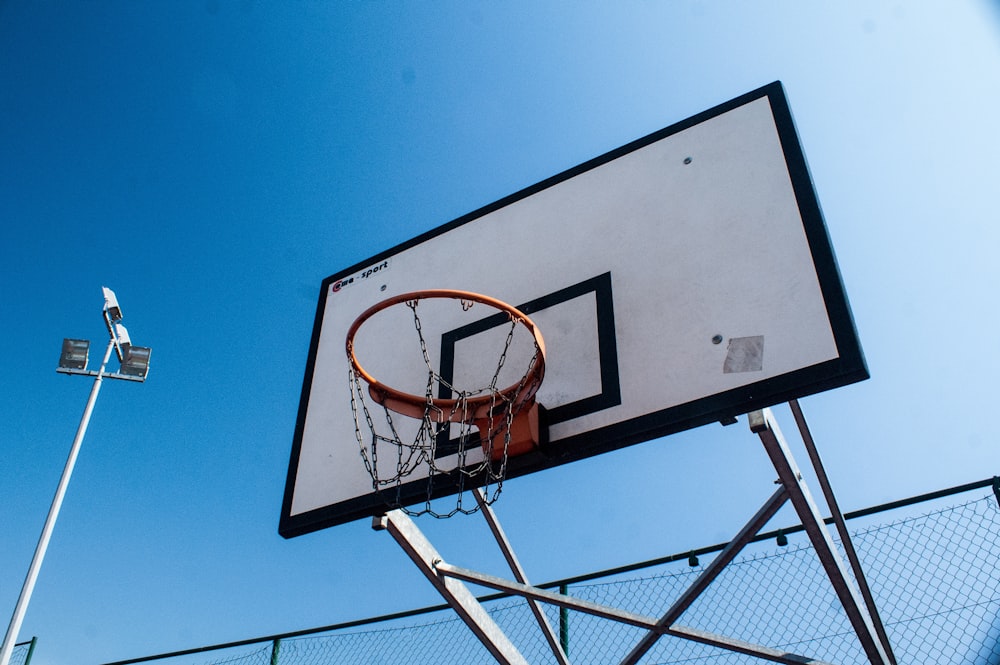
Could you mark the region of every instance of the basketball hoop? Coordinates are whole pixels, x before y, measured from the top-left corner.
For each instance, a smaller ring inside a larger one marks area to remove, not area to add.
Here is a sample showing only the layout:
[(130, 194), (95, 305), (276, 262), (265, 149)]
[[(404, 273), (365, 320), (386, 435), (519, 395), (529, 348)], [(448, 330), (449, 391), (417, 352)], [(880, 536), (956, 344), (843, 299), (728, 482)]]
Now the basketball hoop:
[[(352, 407), (360, 452), (375, 488), (392, 508), (402, 508), (410, 514), (431, 514), (439, 518), (477, 511), (479, 506), (464, 508), (461, 501), (467, 482), (483, 485), (487, 505), (499, 497), (509, 458), (537, 449), (542, 433), (535, 396), (545, 374), (545, 343), (536, 325), (523, 312), (499, 300), (471, 292), (440, 289), (406, 293), (383, 300), (364, 311), (349, 328), (346, 339)], [(452, 385), (453, 379), (442, 375), (431, 359), (418, 310), (421, 302), (431, 300), (453, 301), (467, 313), (478, 303), (502, 313), (507, 329), (506, 338), (497, 351), (496, 365), (482, 385), (472, 388)], [(426, 373), (423, 393), (401, 391), (378, 380), (362, 366), (355, 352), (355, 337), (364, 324), (378, 313), (402, 304), (411, 310)], [(502, 388), (498, 384), (517, 330), (530, 334), (530, 356), (519, 379)], [(402, 506), (401, 488), (408, 477), (422, 467), (428, 472), (427, 493), (423, 508), (415, 510)], [(457, 505), (452, 511), (440, 512), (430, 508), (436, 480), (457, 490)], [(415, 434), (409, 436), (392, 420), (395, 413), (419, 421)], [(385, 425), (376, 425), (364, 394), (383, 409)], [(378, 455), (388, 447), (395, 459), (394, 468), (388, 470), (385, 459), (380, 467)], [(484, 456), (478, 462), (470, 453), (481, 447)]]

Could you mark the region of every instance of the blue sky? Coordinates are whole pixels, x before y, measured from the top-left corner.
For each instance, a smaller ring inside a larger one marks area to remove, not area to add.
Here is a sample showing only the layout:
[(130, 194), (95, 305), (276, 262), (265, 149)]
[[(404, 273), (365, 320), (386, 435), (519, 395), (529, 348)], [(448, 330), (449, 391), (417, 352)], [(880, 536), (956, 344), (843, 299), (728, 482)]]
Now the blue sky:
[[(843, 508), (849, 510), (1000, 474), (995, 435), (997, 246), (996, 182), (1000, 149), (1000, 10), (995, 2), (581, 2), (165, 2), (0, 0), (0, 323), (8, 349), (0, 409), (0, 530), (0, 615), (7, 624), (90, 387), (88, 380), (54, 373), (62, 337), (83, 337), (103, 346), (101, 285), (117, 290), (133, 340), (155, 350), (147, 384), (105, 383), (21, 635), (39, 637), (35, 665), (109, 661), (406, 610), (440, 600), (392, 542), (363, 521), (287, 541), (277, 535), (277, 522), (318, 290), (323, 277), (578, 163), (776, 79), (784, 83), (841, 268), (872, 379), (802, 401)], [(769, 494), (772, 477), (763, 452), (743, 424), (733, 428), (709, 427), (510, 482), (496, 508), (532, 580), (556, 579), (719, 542), (731, 536)], [(504, 570), (479, 519), (420, 523), (449, 561), (496, 572)]]

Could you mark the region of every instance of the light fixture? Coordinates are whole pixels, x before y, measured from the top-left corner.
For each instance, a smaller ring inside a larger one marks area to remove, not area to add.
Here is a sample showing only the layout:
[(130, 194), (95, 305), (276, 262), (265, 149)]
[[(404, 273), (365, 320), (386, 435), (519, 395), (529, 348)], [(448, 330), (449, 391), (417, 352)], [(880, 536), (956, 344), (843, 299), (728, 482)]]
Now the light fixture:
[(63, 342), (62, 351), (59, 362), (59, 367), (66, 369), (85, 369), (88, 363), (90, 342), (87, 340), (82, 340), (65, 338)]
[(783, 547), (788, 545), (788, 537), (784, 534), (783, 530), (779, 529), (777, 533), (776, 539), (776, 543), (778, 547)]
[(129, 350), (131, 346), (130, 338), (127, 329), (119, 322), (113, 322), (114, 337), (117, 341), (116, 348), (116, 352), (120, 362), (124, 364), (129, 354)]
[(102, 287), (105, 303), (105, 311), (110, 319), (115, 322), (122, 320), (123, 316), (115, 294), (112, 290), (106, 287)]
[(140, 377), (144, 379), (148, 373), (151, 351), (150, 347), (130, 346), (127, 354), (121, 365), (121, 373), (125, 375)]

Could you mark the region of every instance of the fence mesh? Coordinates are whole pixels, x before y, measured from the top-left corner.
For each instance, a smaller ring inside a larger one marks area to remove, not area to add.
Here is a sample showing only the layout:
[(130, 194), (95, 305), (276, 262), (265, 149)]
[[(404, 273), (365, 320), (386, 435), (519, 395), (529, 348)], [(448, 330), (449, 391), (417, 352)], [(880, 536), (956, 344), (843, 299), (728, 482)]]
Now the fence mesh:
[[(851, 531), (854, 543), (899, 663), (937, 665), (1000, 665), (1000, 510), (997, 495), (988, 491), (959, 505), (910, 511), (909, 517), (883, 513), (877, 519), (896, 518)], [(678, 624), (839, 664), (863, 664), (868, 662), (812, 547), (804, 535), (781, 547), (772, 539), (751, 544), (683, 615)], [(436, 665), (491, 663), (493, 659), (454, 613), (447, 609), (401, 625), (400, 620), (267, 643), (250, 651), (210, 661), (210, 665), (325, 665), (329, 664)], [(699, 566), (691, 567), (683, 560), (632, 573), (568, 586), (569, 596), (653, 617), (661, 616), (711, 559), (703, 556)], [(565, 612), (569, 657), (574, 665), (618, 663), (646, 632), (641, 629), (577, 612)], [(491, 616), (531, 664), (556, 662), (524, 600), (505, 598), (484, 603)], [(767, 661), (664, 635), (640, 662), (644, 665), (748, 665)], [(546, 606), (549, 622), (559, 630), (560, 609)]]
[(12, 648), (9, 664), (12, 665), (29, 665), (30, 661), (30, 657), (33, 650), (34, 641), (17, 644)]

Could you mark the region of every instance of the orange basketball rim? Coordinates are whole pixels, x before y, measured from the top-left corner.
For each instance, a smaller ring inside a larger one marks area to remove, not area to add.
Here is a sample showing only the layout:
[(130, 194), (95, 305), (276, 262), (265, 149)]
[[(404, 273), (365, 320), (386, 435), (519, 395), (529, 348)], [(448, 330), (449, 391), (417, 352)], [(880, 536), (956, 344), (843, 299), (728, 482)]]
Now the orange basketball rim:
[[(368, 385), (368, 392), (376, 403), (394, 412), (416, 419), (427, 419), (436, 423), (450, 422), (471, 424), (479, 430), (483, 450), (493, 461), (530, 452), (539, 446), (541, 440), (540, 407), (534, 399), (545, 373), (545, 343), (538, 326), (525, 314), (509, 304), (482, 294), (452, 289), (428, 289), (400, 294), (386, 299), (368, 308), (351, 324), (346, 337), (346, 350), (352, 371)], [(402, 391), (380, 382), (361, 365), (354, 351), (355, 336), (362, 325), (376, 314), (390, 307), (404, 303), (412, 307), (416, 302), (428, 299), (451, 299), (460, 301), (466, 309), (473, 303), (481, 303), (507, 314), (513, 324), (522, 326), (532, 335), (536, 350), (529, 367), (520, 380), (504, 388), (491, 387), (480, 394), (455, 398), (439, 398)]]

